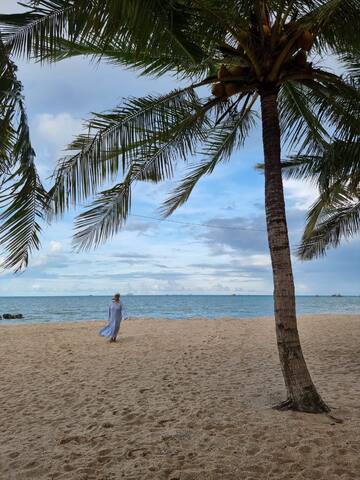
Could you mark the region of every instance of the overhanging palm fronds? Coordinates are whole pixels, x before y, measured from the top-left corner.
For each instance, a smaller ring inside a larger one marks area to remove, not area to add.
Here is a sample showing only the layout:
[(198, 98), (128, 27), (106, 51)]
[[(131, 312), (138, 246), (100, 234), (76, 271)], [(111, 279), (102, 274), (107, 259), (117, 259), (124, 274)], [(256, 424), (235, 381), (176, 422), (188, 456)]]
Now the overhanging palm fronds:
[(8, 178), (8, 182), (11, 182), (11, 186), (1, 193), (1, 201), (0, 208), (2, 211), (0, 215), (0, 243), (7, 253), (4, 261), (0, 266), (6, 269), (13, 269), (16, 271), (20, 271), (28, 265), (29, 257), (32, 251), (39, 249), (40, 245), (39, 235), (41, 231), (41, 224), (44, 219), (45, 213), (48, 206), (48, 197), (42, 185), (37, 173), (33, 164), (26, 167), (21, 167), (16, 171), (14, 175)]
[(298, 249), (298, 254), (301, 259), (307, 260), (324, 255), (332, 247), (338, 246), (343, 239), (349, 238), (360, 232), (359, 212), (360, 190), (360, 141), (347, 141), (333, 140), (331, 144), (324, 144), (323, 152), (317, 155), (296, 155), (283, 164), (283, 171), (286, 176), (300, 179), (305, 178), (315, 182), (320, 191), (319, 197), (311, 208), (307, 216), (307, 222), (301, 244)]
[(329, 248), (333, 248), (338, 246), (342, 240), (349, 239), (360, 232), (360, 187), (355, 191), (350, 187), (338, 183), (333, 185), (330, 191), (322, 194), (309, 212), (307, 226), (304, 233), (301, 245), (298, 249), (298, 254), (301, 259), (306, 260), (325, 255)]
[[(308, 55), (309, 50), (323, 52), (325, 44), (334, 52), (344, 55), (344, 44), (339, 41), (345, 20), (337, 34), (330, 40), (331, 20), (343, 14), (343, 8), (338, 1), (282, 2), (275, 4), (264, 2), (260, 9), (249, 1), (226, 2), (227, 9), (214, 0), (199, 0), (187, 3), (175, 0), (166, 2), (155, 12), (156, 0), (151, 0), (144, 6), (153, 12), (148, 17), (156, 21), (153, 28), (137, 17), (137, 6), (130, 26), (121, 24), (130, 11), (121, 10), (116, 27), (108, 23), (112, 2), (105, 2), (100, 8), (101, 34), (96, 38), (96, 26), (90, 26), (72, 38), (63, 34), (50, 56), (54, 60), (77, 54), (86, 54), (101, 57), (138, 69), (141, 74), (165, 73), (168, 67), (180, 74), (207, 77), (197, 85), (159, 97), (132, 99), (110, 113), (98, 114), (86, 125), (88, 133), (79, 136), (69, 148), (77, 153), (60, 161), (52, 194), (57, 215), (95, 195), (103, 184), (108, 184), (123, 173), (125, 180), (102, 192), (90, 209), (79, 217), (75, 243), (85, 249), (104, 240), (108, 231), (110, 236), (121, 227), (130, 207), (130, 201), (119, 199), (130, 195), (132, 182), (139, 180), (132, 172), (139, 172), (149, 159), (155, 159), (156, 171), (167, 171), (166, 175), (152, 175), (156, 182), (171, 177), (178, 151), (174, 148), (166, 158), (158, 154), (164, 145), (172, 145), (177, 136), (184, 133), (181, 156), (185, 159), (198, 145), (207, 149), (209, 158), (197, 164), (164, 205), (163, 212), (169, 214), (185, 201), (201, 176), (212, 172), (216, 164), (228, 156), (240, 144), (233, 139), (248, 132), (240, 130), (247, 124), (239, 109), (228, 108), (232, 104), (239, 105), (240, 99), (261, 91), (268, 82), (280, 90), (279, 101), (283, 141), (291, 152), (296, 148), (301, 156), (308, 159), (322, 156), (328, 144), (335, 138), (351, 144), (359, 133), (359, 93), (354, 75), (342, 78), (312, 64)], [(183, 130), (184, 121), (205, 104), (194, 93), (195, 86), (212, 84), (212, 91), (219, 106), (224, 104), (222, 121), (214, 128), (215, 119), (205, 135), (202, 123), (200, 133)], [(198, 57), (190, 55), (185, 45), (197, 45), (201, 52)], [(358, 6), (349, 2), (353, 18), (360, 18)], [(146, 41), (138, 26), (152, 31)], [(83, 2), (74, 0), (74, 7), (81, 11)], [(356, 56), (356, 40), (353, 41), (352, 57)], [(266, 31), (264, 24), (273, 22), (271, 29)], [(107, 224), (107, 218), (116, 223), (114, 228)], [(105, 32), (112, 27), (113, 37)], [(91, 227), (97, 232), (92, 238)], [(95, 215), (95, 208), (99, 208), (99, 216)], [(115, 210), (120, 217), (116, 222)]]
[[(123, 166), (127, 171), (124, 181), (113, 188), (102, 192), (87, 211), (79, 215), (76, 224), (76, 233), (73, 241), (79, 249), (88, 249), (101, 243), (118, 231), (124, 223), (128, 216), (131, 204), (131, 196), (132, 188), (135, 183), (143, 181), (158, 182), (172, 178), (175, 159), (180, 158), (186, 160), (188, 155), (192, 155), (197, 143), (204, 141), (209, 123), (208, 113), (218, 102), (210, 101), (202, 105), (197, 101), (196, 106), (192, 101), (189, 106), (185, 99), (169, 123), (170, 117), (157, 119), (167, 126), (156, 135), (152, 129), (140, 129), (140, 139), (132, 144), (134, 148), (127, 151), (117, 151), (116, 154), (125, 154), (130, 155), (130, 161)], [(151, 134), (151, 142), (142, 137)], [(176, 118), (176, 124), (170, 123)]]
[[(207, 120), (206, 114), (208, 106), (202, 103), (192, 87), (173, 91), (168, 94), (156, 97), (152, 96), (128, 100), (125, 105), (108, 113), (96, 115), (87, 125), (89, 133), (81, 135), (69, 146), (69, 150), (78, 150), (75, 154), (62, 160), (57, 171), (54, 187), (51, 193), (55, 207), (54, 214), (61, 214), (70, 207), (94, 194), (102, 183), (110, 181), (121, 172), (125, 173), (134, 161), (138, 162), (151, 158), (156, 159), (158, 172), (167, 170), (171, 163), (164, 145), (170, 145), (179, 156), (185, 159), (187, 154), (193, 154), (193, 147), (204, 135), (202, 129)], [(188, 135), (180, 142), (180, 136), (186, 128)]]
[(29, 254), (40, 245), (39, 237), (40, 229), (39, 221), (43, 219), (44, 213), (48, 206), (47, 195), (39, 179), (34, 162), (35, 154), (31, 144), (28, 123), (22, 95), (22, 86), (16, 76), (16, 67), (9, 57), (7, 50), (1, 42), (0, 37), (0, 188), (0, 245), (5, 254), (5, 258), (0, 267), (13, 269), (18, 272), (28, 264)]
[[(160, 0), (124, 0), (117, 2), (110, 0), (94, 0), (90, 2), (86, 0), (29, 0), (27, 4), (31, 10), (23, 14), (0, 15), (0, 22), (3, 26), (4, 40), (15, 54), (33, 57), (41, 61), (56, 61), (61, 58), (78, 55), (80, 51), (87, 54), (102, 57), (108, 55), (113, 60), (117, 51), (117, 62), (124, 64), (130, 63), (132, 58), (134, 63), (144, 66), (147, 59), (146, 71), (153, 73), (163, 73), (169, 69), (162, 57), (170, 61), (172, 56), (180, 63), (195, 65), (203, 60), (202, 49), (193, 41), (195, 33), (184, 32), (183, 27), (188, 15), (188, 8), (181, 2), (164, 2)], [(172, 68), (177, 65), (172, 61)], [(173, 3), (178, 3), (174, 9)]]
[(208, 131), (203, 153), (206, 159), (202, 162), (196, 164), (190, 168), (188, 174), (175, 189), (172, 194), (164, 203), (161, 209), (164, 216), (168, 216), (187, 201), (197, 183), (203, 176), (211, 174), (220, 162), (229, 160), (234, 149), (242, 147), (251, 130), (255, 123), (254, 119), (255, 113), (252, 109), (257, 99), (257, 94), (250, 94), (245, 97), (243, 104), (240, 104), (241, 97), (226, 110), (230, 110), (230, 116), (226, 116), (226, 120), (217, 121), (215, 126)]
[(309, 91), (304, 85), (289, 81), (282, 86), (279, 99), (281, 125), (283, 130), (287, 132), (285, 139), (290, 150), (297, 148), (303, 152), (314, 153), (320, 150), (329, 137), (325, 127), (321, 122), (317, 115), (317, 104), (308, 95)]
[[(355, 69), (359, 59), (360, 43), (349, 28), (360, 19), (360, 4), (355, 0), (268, 1), (258, 2), (226, 0), (192, 0), (188, 2), (181, 0), (140, 0), (116, 2), (109, 0), (88, 2), (84, 0), (29, 0), (30, 11), (22, 15), (0, 17), (6, 28), (6, 39), (15, 52), (34, 56), (41, 60), (57, 61), (75, 55), (89, 55), (133, 68), (141, 74), (161, 75), (169, 71), (197, 80), (205, 77), (204, 84), (212, 83), (215, 104), (224, 106), (221, 121), (214, 128), (214, 114), (204, 115), (200, 122), (196, 115), (208, 102), (195, 97), (194, 86), (159, 97), (132, 99), (110, 113), (98, 114), (86, 125), (88, 133), (79, 136), (70, 147), (76, 153), (60, 161), (52, 191), (56, 215), (94, 196), (102, 186), (116, 180), (123, 173), (125, 180), (102, 192), (91, 209), (101, 207), (111, 198), (115, 199), (115, 193), (123, 191), (130, 195), (132, 181), (138, 181), (139, 172), (150, 159), (155, 159), (152, 173), (143, 174), (143, 179), (159, 181), (171, 177), (176, 158), (193, 154), (197, 146), (207, 149), (208, 158), (198, 164), (164, 206), (164, 212), (170, 213), (187, 199), (198, 179), (203, 175), (211, 172), (217, 163), (226, 158), (239, 144), (235, 140), (247, 123), (240, 110), (228, 108), (251, 93), (262, 92), (271, 85), (278, 90), (283, 142), (290, 151), (298, 150), (297, 162), (300, 170), (306, 171), (311, 163), (323, 167), (317, 179), (324, 183), (330, 167), (320, 160), (329, 145), (338, 141), (355, 147), (359, 133), (359, 93)], [(348, 64), (348, 77), (342, 78), (312, 64), (309, 52), (322, 54), (332, 52)], [(103, 222), (94, 222), (94, 212), (88, 217), (85, 212), (78, 224), (77, 238), (83, 246), (96, 245), (97, 241), (86, 243), (87, 219), (94, 229), (101, 228), (101, 240), (121, 226), (127, 215), (127, 208), (115, 228), (99, 227)], [(193, 118), (197, 118), (196, 130), (186, 129), (186, 118)], [(167, 156), (159, 155), (165, 145), (173, 145)], [(180, 138), (181, 151), (175, 148), (176, 138)], [(205, 125), (212, 118), (212, 126)]]

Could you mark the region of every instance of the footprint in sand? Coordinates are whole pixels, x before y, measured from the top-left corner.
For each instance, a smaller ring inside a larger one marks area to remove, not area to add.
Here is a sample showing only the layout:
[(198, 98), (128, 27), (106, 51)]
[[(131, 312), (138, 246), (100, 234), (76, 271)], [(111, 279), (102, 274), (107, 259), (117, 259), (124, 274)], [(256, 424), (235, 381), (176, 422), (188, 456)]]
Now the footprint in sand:
[(138, 448), (134, 449), (131, 449), (126, 452), (125, 456), (129, 459), (140, 457), (145, 457), (145, 458), (150, 455), (151, 455), (151, 452), (143, 448)]
[(84, 440), (78, 435), (71, 435), (73, 436), (64, 437), (61, 439), (60, 439), (59, 443), (60, 445), (64, 445), (70, 443), (70, 442), (74, 442), (78, 444), (79, 444)]
[(10, 457), (8, 458), (14, 459), (18, 457), (20, 453), (18, 452), (11, 452), (8, 456)]
[(110, 422), (104, 422), (102, 425), (103, 428), (113, 428), (114, 426), (115, 425)]

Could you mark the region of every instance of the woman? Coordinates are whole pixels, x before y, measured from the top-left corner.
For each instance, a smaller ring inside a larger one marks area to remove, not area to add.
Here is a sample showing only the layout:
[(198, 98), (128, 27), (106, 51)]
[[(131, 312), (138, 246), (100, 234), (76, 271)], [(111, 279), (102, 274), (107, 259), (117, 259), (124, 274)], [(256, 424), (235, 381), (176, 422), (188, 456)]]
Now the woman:
[(120, 294), (116, 293), (113, 298), (112, 302), (109, 307), (108, 320), (108, 324), (99, 331), (100, 335), (106, 337), (110, 338), (110, 342), (116, 342), (116, 338), (120, 327), (120, 324), (123, 318), (123, 305), (120, 300)]

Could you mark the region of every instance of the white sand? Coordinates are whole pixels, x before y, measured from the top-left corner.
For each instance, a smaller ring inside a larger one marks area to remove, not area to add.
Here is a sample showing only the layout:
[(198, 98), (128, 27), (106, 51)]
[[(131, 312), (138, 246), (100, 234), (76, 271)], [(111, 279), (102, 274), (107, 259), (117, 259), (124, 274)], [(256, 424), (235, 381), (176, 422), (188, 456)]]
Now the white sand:
[(119, 343), (109, 344), (97, 335), (101, 322), (54, 325), (0, 326), (0, 480), (30, 479), (167, 480), (307, 480), (316, 479), (337, 480), (360, 479), (360, 316), (320, 316), (301, 318), (300, 328), (304, 351), (315, 382), (324, 399), (334, 408), (332, 414), (344, 420), (342, 424), (336, 423), (326, 416), (273, 411), (269, 406), (283, 399), (285, 394), (276, 350), (273, 319), (261, 319), (245, 321), (223, 320), (164, 321), (160, 320), (130, 320), (123, 324)]

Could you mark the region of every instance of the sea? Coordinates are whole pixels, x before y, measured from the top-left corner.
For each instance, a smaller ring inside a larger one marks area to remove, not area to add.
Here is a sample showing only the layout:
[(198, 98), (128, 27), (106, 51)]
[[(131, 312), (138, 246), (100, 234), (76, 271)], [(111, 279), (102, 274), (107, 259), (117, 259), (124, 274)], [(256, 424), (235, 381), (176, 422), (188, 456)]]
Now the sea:
[[(201, 317), (211, 319), (222, 317), (230, 317), (240, 319), (273, 315), (273, 296), (261, 295), (127, 295), (122, 298), (128, 318), (144, 317), (163, 318), (174, 320)], [(39, 323), (53, 323), (76, 322), (96, 320), (106, 320), (108, 308), (111, 298), (107, 296), (66, 296), (38, 297), (0, 297), (0, 315), (7, 313), (21, 313), (25, 318), (21, 320), (0, 320), (0, 324)], [(360, 314), (360, 296), (297, 296), (297, 310), (299, 314), (322, 314), (326, 313), (349, 314)]]

